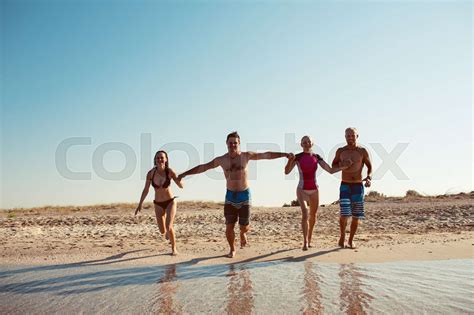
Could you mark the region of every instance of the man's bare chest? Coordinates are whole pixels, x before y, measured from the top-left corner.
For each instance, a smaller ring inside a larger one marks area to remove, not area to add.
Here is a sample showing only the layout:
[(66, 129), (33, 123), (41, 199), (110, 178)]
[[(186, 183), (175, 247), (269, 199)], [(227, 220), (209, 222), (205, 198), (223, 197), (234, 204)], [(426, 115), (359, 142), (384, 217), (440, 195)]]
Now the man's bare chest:
[(245, 159), (241, 158), (237, 158), (231, 159), (229, 158), (222, 162), (221, 165), (225, 172), (227, 173), (231, 173), (243, 171), (246, 169), (248, 163)]
[(347, 160), (351, 159), (354, 164), (361, 164), (363, 159), (363, 157), (361, 153), (357, 150), (346, 150), (341, 153), (341, 160)]

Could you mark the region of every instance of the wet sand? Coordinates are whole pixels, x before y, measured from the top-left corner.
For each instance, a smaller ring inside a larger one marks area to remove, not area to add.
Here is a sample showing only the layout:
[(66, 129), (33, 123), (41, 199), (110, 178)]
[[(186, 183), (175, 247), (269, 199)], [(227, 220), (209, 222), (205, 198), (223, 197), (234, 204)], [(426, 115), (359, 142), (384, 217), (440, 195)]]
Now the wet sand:
[(0, 264), (26, 265), (37, 264), (57, 264), (100, 261), (123, 264), (167, 264), (191, 261), (202, 264), (214, 264), (273, 260), (277, 259), (292, 260), (310, 260), (341, 263), (358, 262), (382, 262), (408, 260), (473, 259), (474, 255), (473, 193), (461, 195), (417, 198), (384, 198), (377, 200), (366, 200), (366, 219), (360, 223), (355, 240), (358, 249), (340, 249), (337, 245), (339, 234), (338, 220), (339, 208), (338, 204), (321, 206), (318, 211), (318, 219), (313, 236), (313, 247), (308, 251), (302, 251), (301, 214), (299, 207), (256, 207), (252, 209), (251, 228), (248, 247), (241, 249), (237, 246), (237, 257), (230, 259), (223, 256), (228, 253), (228, 245), (226, 240), (222, 204), (209, 202), (179, 202), (175, 225), (179, 255), (173, 257), (168, 243), (159, 232), (151, 203), (146, 204), (141, 215), (134, 217), (134, 204), (118, 204), (83, 207), (50, 207), (0, 211)]

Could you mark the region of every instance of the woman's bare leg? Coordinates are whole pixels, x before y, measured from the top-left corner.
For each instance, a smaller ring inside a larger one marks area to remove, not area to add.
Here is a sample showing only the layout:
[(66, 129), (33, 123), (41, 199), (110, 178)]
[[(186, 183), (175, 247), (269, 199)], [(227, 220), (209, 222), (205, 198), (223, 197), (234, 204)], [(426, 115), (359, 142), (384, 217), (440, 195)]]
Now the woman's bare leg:
[(165, 214), (165, 210), (155, 204), (154, 206), (155, 208), (155, 212), (156, 218), (160, 233), (164, 235), (166, 231), (165, 226), (165, 217), (164, 219)]
[(308, 208), (307, 208), (304, 196), (304, 192), (299, 188), (297, 188), (297, 199), (300, 205), (302, 213), (302, 219), (301, 223), (303, 234), (303, 250), (308, 250)]
[(177, 203), (174, 199), (168, 206), (166, 210), (166, 229), (169, 233), (169, 237), (172, 249), (172, 255), (177, 255), (178, 253), (176, 247), (175, 233), (174, 230), (173, 225), (177, 207)]
[(310, 195), (310, 202), (309, 200), (310, 208), (309, 222), (308, 239), (308, 246), (311, 247), (311, 243), (313, 230), (316, 223), (316, 216), (319, 204), (319, 191), (316, 191), (316, 192)]

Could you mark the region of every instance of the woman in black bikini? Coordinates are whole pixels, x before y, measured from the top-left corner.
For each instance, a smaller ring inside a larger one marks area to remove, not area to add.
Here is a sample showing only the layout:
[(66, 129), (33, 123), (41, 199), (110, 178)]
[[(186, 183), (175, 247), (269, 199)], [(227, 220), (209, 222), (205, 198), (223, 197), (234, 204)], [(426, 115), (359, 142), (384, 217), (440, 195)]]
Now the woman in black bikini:
[(144, 189), (143, 190), (139, 204), (135, 212), (135, 216), (141, 211), (143, 202), (148, 194), (150, 185), (154, 186), (155, 196), (154, 200), (156, 217), (160, 232), (166, 236), (166, 239), (169, 239), (172, 247), (172, 255), (178, 255), (176, 248), (175, 235), (173, 227), (174, 218), (176, 213), (177, 203), (170, 188), (171, 178), (176, 183), (178, 187), (183, 188), (181, 181), (177, 178), (176, 174), (168, 165), (168, 157), (166, 151), (159, 151), (155, 154), (154, 161), (155, 167), (148, 172)]

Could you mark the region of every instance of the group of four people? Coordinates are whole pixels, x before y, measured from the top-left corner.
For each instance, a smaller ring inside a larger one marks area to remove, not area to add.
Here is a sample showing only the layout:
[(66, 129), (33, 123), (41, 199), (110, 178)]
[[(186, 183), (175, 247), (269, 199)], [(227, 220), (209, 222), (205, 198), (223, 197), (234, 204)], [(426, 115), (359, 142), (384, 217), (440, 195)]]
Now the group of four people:
[[(353, 239), (358, 226), (358, 220), (364, 218), (364, 181), (366, 187), (370, 187), (372, 166), (366, 149), (357, 145), (358, 134), (356, 128), (346, 128), (345, 135), (347, 145), (338, 149), (331, 166), (325, 162), (321, 156), (312, 152), (314, 143), (309, 136), (304, 136), (301, 140), (302, 152), (298, 154), (278, 152), (270, 152), (260, 153), (240, 151), (240, 137), (237, 132), (233, 132), (228, 135), (226, 141), (228, 152), (205, 164), (199, 165), (177, 176), (168, 164), (168, 157), (166, 151), (159, 151), (155, 154), (154, 161), (155, 166), (147, 173), (145, 185), (135, 215), (139, 214), (151, 184), (155, 191), (155, 212), (160, 232), (170, 241), (173, 256), (177, 254), (175, 234), (173, 225), (177, 204), (170, 187), (171, 179), (182, 189), (182, 179), (187, 176), (201, 173), (219, 166), (223, 169), (226, 180), (227, 191), (225, 198), (224, 212), (226, 227), (226, 236), (230, 249), (228, 257), (233, 258), (236, 252), (234, 227), (238, 220), (240, 228), (240, 243), (242, 248), (247, 245), (247, 232), (249, 231), (251, 199), (248, 182), (248, 162), (252, 160), (273, 159), (284, 157), (289, 158), (285, 168), (285, 174), (289, 174), (294, 167), (298, 167), (300, 177), (296, 193), (302, 212), (303, 250), (307, 250), (311, 245), (312, 234), (316, 221), (316, 215), (319, 204), (319, 192), (316, 180), (316, 172), (318, 165), (331, 174), (342, 170), (342, 180), (340, 188), (340, 237), (338, 246), (345, 247), (345, 232), (348, 217), (352, 217), (348, 247), (354, 248)], [(363, 165), (367, 165), (367, 176), (362, 178)], [(309, 202), (309, 211), (305, 203)]]

